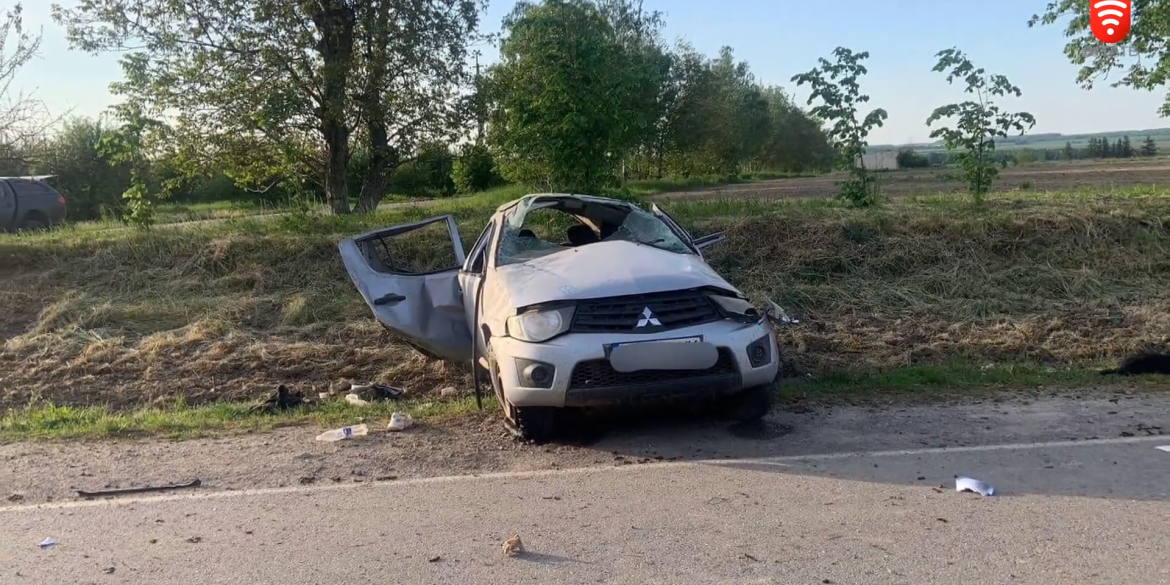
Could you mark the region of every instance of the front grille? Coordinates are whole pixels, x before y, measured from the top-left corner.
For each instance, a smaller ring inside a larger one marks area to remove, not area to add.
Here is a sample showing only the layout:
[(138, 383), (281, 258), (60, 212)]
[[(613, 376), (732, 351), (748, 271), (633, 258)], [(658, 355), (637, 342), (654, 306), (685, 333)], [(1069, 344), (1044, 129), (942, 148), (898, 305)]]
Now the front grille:
[[(675, 291), (585, 300), (578, 302), (570, 332), (579, 333), (651, 333), (707, 323), (720, 319), (718, 312), (706, 295), (700, 289)], [(647, 308), (660, 325), (648, 322), (642, 327), (638, 326)]]
[(717, 361), (713, 367), (702, 370), (644, 370), (632, 372), (619, 372), (614, 370), (607, 359), (590, 360), (579, 362), (573, 369), (569, 384), (569, 390), (615, 387), (668, 382), (679, 380), (712, 376), (733, 375), (737, 373), (736, 363), (729, 349), (719, 347)]

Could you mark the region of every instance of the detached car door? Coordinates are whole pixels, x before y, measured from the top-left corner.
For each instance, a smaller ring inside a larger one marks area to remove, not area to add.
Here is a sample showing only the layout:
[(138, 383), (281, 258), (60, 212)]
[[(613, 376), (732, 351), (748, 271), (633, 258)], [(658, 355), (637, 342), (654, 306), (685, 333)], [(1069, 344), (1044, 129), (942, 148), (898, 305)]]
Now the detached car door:
[(670, 227), (684, 242), (691, 246), (701, 255), (701, 251), (717, 243), (724, 241), (727, 237), (722, 232), (711, 234), (698, 238), (694, 238), (670, 215), (655, 204), (651, 203), (651, 212)]
[(339, 244), (340, 254), (349, 276), (378, 321), (413, 347), (429, 357), (453, 361), (468, 361), (471, 357), (471, 337), (458, 277), (466, 258), (455, 218), (450, 214), (407, 224), (390, 227), (343, 240)]

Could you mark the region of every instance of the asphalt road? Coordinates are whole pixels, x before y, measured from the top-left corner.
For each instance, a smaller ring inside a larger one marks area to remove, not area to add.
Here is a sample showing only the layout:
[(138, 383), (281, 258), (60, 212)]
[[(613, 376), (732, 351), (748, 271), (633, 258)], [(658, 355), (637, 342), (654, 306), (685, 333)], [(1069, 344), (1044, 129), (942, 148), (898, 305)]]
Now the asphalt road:
[[(0, 512), (0, 578), (1, 583), (281, 584), (390, 583), (841, 583), (1170, 583), (1170, 453), (1158, 449), (1170, 436), (854, 453), (828, 453), (752, 460), (671, 462), (647, 465), (434, 478), (385, 483), (346, 484), (9, 507)], [(992, 482), (1000, 494), (990, 498), (954, 491), (954, 474), (968, 474)], [(500, 542), (518, 532), (528, 552), (516, 557), (502, 557)], [(36, 545), (49, 536), (59, 545), (43, 550)]]

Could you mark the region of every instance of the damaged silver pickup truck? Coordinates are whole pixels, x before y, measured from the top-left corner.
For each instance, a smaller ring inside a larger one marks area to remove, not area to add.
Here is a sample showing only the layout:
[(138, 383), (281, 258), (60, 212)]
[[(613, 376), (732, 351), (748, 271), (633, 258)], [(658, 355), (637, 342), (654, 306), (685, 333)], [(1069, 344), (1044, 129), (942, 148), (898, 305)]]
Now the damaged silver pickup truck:
[[(772, 407), (779, 366), (778, 352), (770, 322), (736, 289), (710, 267), (701, 255), (704, 249), (724, 239), (721, 233), (695, 239), (657, 205), (648, 211), (622, 200), (583, 195), (535, 194), (501, 205), (467, 254), (453, 216), (449, 214), (344, 239), (338, 247), (349, 276), (381, 324), (430, 357), (475, 365), (477, 383), (486, 377), (505, 412), (507, 427), (522, 438), (543, 440), (554, 436), (558, 412), (566, 408), (615, 405), (650, 398), (715, 398), (727, 406), (734, 419), (749, 420), (764, 417)], [(436, 257), (435, 247), (451, 246), (448, 265), (430, 263), (420, 267), (410, 263), (411, 251)], [(443, 228), (444, 238), (411, 246), (394, 241), (432, 228)]]

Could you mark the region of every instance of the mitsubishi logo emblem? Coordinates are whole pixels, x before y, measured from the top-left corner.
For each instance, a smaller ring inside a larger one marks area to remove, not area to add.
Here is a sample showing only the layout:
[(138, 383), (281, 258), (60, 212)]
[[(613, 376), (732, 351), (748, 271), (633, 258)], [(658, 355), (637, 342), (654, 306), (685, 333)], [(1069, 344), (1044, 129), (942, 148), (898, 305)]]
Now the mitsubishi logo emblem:
[(660, 321), (656, 318), (648, 307), (645, 307), (638, 322), (635, 327), (639, 328), (649, 326), (661, 326)]

